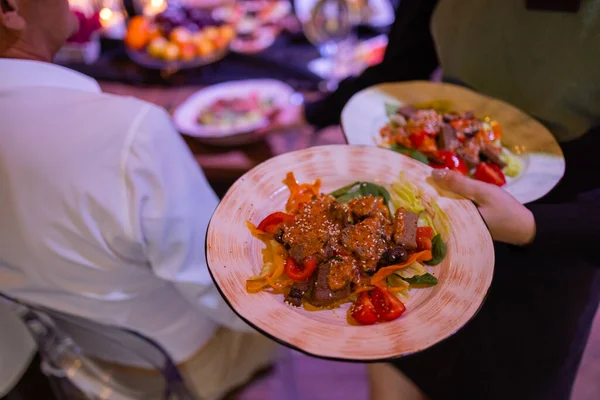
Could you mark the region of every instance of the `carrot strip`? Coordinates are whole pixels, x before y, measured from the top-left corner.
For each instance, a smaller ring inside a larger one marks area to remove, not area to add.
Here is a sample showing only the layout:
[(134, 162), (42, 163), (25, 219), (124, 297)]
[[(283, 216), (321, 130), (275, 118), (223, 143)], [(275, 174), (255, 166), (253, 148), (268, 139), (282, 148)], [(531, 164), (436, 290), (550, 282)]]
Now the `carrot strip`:
[(286, 211), (289, 213), (296, 211), (301, 204), (310, 201), (314, 196), (318, 196), (320, 192), (321, 180), (317, 179), (313, 184), (298, 184), (292, 171), (288, 173), (283, 183), (287, 186), (290, 191), (290, 196), (286, 205)]
[(389, 276), (399, 269), (409, 266), (415, 262), (422, 261), (426, 261), (431, 259), (432, 255), (430, 250), (425, 250), (420, 252), (411, 254), (406, 262), (401, 263), (382, 268), (376, 273), (371, 277), (371, 284), (376, 285), (380, 282), (384, 280)]

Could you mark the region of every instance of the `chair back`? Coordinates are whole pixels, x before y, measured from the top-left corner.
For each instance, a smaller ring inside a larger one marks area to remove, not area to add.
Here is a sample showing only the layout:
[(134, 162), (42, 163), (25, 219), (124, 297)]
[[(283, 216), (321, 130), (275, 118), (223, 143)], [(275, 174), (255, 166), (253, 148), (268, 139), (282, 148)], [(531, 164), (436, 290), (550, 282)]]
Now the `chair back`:
[[(21, 302), (0, 293), (0, 296), (12, 303), (15, 310), (27, 326), (36, 341), (45, 373), (58, 377), (68, 377), (71, 382), (91, 398), (127, 400), (144, 398), (150, 400), (197, 400), (187, 388), (176, 365), (168, 353), (156, 342), (136, 332), (119, 327), (107, 325), (40, 306), (35, 306)], [(110, 393), (108, 398), (105, 393)]]

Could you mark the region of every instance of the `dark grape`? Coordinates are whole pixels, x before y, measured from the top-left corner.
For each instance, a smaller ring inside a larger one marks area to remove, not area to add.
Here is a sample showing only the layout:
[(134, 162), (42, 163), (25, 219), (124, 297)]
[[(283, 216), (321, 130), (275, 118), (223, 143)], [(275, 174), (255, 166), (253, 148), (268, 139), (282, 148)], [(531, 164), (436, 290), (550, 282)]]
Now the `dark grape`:
[(379, 264), (382, 266), (392, 265), (397, 263), (406, 261), (408, 258), (408, 254), (406, 250), (402, 247), (399, 246), (388, 250), (384, 252), (380, 259)]

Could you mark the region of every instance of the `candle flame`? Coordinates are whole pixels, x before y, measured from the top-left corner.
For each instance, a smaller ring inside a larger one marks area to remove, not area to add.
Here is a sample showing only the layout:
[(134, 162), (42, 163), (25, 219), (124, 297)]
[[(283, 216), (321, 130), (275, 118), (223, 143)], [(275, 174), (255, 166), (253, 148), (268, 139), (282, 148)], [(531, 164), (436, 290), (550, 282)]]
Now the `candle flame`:
[(104, 21), (107, 21), (111, 19), (113, 13), (111, 9), (104, 7), (99, 13), (100, 18)]

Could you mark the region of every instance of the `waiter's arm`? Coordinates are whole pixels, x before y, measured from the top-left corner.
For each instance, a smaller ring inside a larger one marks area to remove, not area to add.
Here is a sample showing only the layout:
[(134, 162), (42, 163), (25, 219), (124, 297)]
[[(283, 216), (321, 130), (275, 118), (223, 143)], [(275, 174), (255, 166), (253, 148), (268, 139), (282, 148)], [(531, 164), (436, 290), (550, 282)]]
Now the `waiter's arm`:
[(313, 103), (307, 103), (305, 111), (305, 118), (309, 123), (318, 127), (323, 127), (339, 123), (339, 117), (344, 106), (351, 97), (360, 90), (379, 83), (411, 80), (428, 79), (438, 65), (438, 60), (430, 28), (431, 16), (438, 0), (401, 0), (396, 12), (396, 18), (389, 36), (389, 43), (382, 63), (367, 69), (358, 77), (348, 79), (340, 83), (338, 89), (323, 100)]

